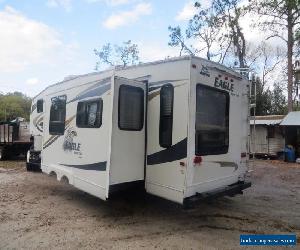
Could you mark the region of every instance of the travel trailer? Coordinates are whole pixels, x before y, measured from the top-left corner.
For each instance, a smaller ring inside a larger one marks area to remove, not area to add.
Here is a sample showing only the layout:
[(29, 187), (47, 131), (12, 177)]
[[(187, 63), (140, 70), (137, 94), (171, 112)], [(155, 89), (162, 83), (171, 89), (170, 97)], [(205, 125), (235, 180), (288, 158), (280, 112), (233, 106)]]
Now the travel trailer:
[(17, 117), (17, 118), (13, 120), (8, 122), (6, 121), (0, 122), (0, 160), (9, 158), (13, 156), (17, 156), (21, 154), (26, 154), (31, 145), (29, 126), (29, 122), (25, 121), (25, 119), (21, 117)]
[[(34, 98), (32, 106), (31, 123), (34, 140), (34, 152), (41, 157), (41, 168), (44, 173), (56, 176), (58, 180), (63, 180), (86, 192), (105, 200), (109, 199), (112, 193), (133, 185), (142, 185), (148, 193), (185, 205), (193, 203), (209, 196), (213, 197), (221, 195), (235, 195), (252, 184), (245, 179), (248, 173), (249, 110), (249, 82), (238, 73), (221, 65), (201, 58), (187, 56), (127, 67), (117, 67), (105, 71), (72, 77), (62, 82), (50, 86)], [(29, 152), (28, 165), (32, 158)]]

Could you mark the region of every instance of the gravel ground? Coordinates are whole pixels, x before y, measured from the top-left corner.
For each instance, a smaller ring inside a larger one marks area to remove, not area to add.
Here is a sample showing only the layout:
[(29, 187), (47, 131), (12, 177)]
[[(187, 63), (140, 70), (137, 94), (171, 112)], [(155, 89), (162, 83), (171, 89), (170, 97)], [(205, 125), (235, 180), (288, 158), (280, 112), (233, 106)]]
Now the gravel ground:
[(300, 165), (283, 163), (276, 161), (256, 161), (251, 163), (253, 171), (252, 178), (253, 186), (240, 195), (232, 198), (224, 197), (211, 202), (206, 202), (191, 210), (184, 210), (175, 204), (153, 197), (117, 197), (109, 202), (105, 202), (65, 184), (60, 183), (52, 178), (40, 173), (30, 173), (25, 171), (25, 163), (21, 161), (12, 161), (8, 162), (0, 162), (0, 249), (138, 249), (142, 248), (149, 249), (248, 249), (239, 245), (239, 234), (266, 234), (297, 233), (299, 246), (300, 228)]

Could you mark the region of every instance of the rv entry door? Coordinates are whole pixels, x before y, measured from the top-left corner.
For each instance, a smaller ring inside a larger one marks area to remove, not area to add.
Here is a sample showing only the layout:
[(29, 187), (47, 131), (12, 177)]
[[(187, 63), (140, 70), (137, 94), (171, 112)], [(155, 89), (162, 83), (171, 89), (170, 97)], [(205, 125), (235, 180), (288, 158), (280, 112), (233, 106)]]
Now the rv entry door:
[(113, 86), (113, 109), (112, 132), (111, 154), (110, 177), (110, 185), (125, 183), (142, 180), (144, 179), (145, 140), (146, 137), (145, 132), (146, 123), (145, 119), (146, 111), (146, 101), (147, 85), (144, 83), (115, 76)]

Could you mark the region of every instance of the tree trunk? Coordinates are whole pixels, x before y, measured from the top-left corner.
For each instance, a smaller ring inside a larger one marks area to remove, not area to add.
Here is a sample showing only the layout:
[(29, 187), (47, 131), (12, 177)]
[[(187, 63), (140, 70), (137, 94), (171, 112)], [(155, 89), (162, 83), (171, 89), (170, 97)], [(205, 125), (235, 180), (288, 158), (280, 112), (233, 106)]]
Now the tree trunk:
[(293, 52), (293, 43), (294, 45), (293, 31), (292, 14), (290, 8), (288, 11), (288, 15), (287, 19), (288, 25), (287, 30), (288, 28), (288, 36), (287, 47), (288, 53), (287, 51), (288, 69), (288, 112), (291, 112), (293, 109), (293, 96), (292, 98), (293, 90), (293, 64), (292, 60)]

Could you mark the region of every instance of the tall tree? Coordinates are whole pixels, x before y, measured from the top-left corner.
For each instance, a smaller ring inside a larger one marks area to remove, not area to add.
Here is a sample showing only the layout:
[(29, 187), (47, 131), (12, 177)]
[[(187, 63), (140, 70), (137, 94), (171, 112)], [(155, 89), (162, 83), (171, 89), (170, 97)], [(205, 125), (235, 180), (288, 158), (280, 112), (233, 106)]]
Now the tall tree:
[(284, 95), (283, 86), (282, 87), (279, 83), (275, 83), (274, 86), (272, 93), (272, 105), (271, 114), (276, 115), (283, 115), (287, 113), (287, 107), (286, 96)]
[[(260, 115), (270, 115), (272, 111), (272, 91), (268, 88), (266, 88), (264, 87), (260, 78), (258, 78), (256, 82), (256, 107), (255, 114), (259, 116)], [(252, 115), (254, 115), (253, 112)]]
[(174, 47), (180, 47), (179, 57), (180, 56), (184, 53), (182, 52), (187, 52), (188, 54), (192, 54), (196, 53), (194, 51), (193, 52), (191, 47), (190, 49), (186, 43), (184, 35), (183, 36), (180, 26), (174, 27), (169, 26), (168, 29), (170, 33), (169, 36), (170, 40), (168, 44), (169, 46)]
[[(209, 6), (204, 8), (199, 2), (195, 2), (195, 8), (197, 9), (197, 13), (189, 22), (188, 28), (186, 30), (186, 37), (185, 39), (179, 27), (173, 28), (169, 28), (171, 41), (169, 45), (172, 46), (176, 46), (180, 47), (182, 52), (187, 46), (187, 40), (192, 39), (202, 45), (199, 49), (192, 50), (195, 55), (205, 50), (207, 59), (217, 61), (223, 63), (229, 51), (234, 51), (234, 55), (238, 60), (239, 67), (244, 68), (246, 65), (246, 59), (247, 46), (243, 31), (240, 24), (242, 16), (249, 11), (246, 4), (241, 0), (213, 0)], [(178, 38), (175, 43), (172, 40), (173, 37)]]
[(285, 60), (285, 56), (286, 50), (281, 47), (276, 47), (276, 48), (272, 46), (268, 43), (264, 41), (258, 45), (256, 52), (256, 56), (258, 57), (255, 63), (254, 64), (254, 69), (256, 66), (256, 71), (260, 72), (261, 79), (263, 87), (265, 87), (268, 85), (273, 85), (275, 81), (279, 81), (283, 79), (274, 79), (274, 73), (278, 72), (279, 71), (283, 71), (282, 66), (282, 65)]
[[(255, 113), (257, 116), (264, 115), (283, 115), (287, 113), (287, 104), (283, 86), (279, 83), (275, 83), (272, 90), (268, 87), (263, 86), (262, 82), (260, 78), (258, 78), (256, 82), (256, 108)], [(255, 115), (254, 114), (252, 109), (251, 115)]]
[(268, 38), (277, 37), (281, 39), (286, 43), (287, 49), (287, 59), (288, 91), (288, 110), (289, 112), (293, 110), (293, 60), (294, 48), (297, 37), (297, 30), (299, 30), (300, 20), (300, 0), (252, 0), (252, 10), (257, 13), (262, 17), (258, 23), (265, 31), (272, 32)]
[(31, 104), (31, 98), (30, 98), (23, 94), (19, 92), (14, 92), (12, 93), (4, 94), (0, 95), (0, 121), (9, 121), (14, 119), (17, 117), (22, 117), (27, 119), (28, 121), (30, 112)]
[(238, 0), (212, 0), (212, 6), (216, 15), (218, 20), (221, 20), (219, 28), (223, 28), (227, 29), (229, 33), (228, 38), (232, 43), (234, 49), (234, 53), (238, 60), (239, 68), (246, 68), (246, 56), (247, 46), (246, 41), (243, 30), (241, 26), (241, 19), (249, 10), (247, 3), (241, 3), (244, 1)]
[(111, 65), (109, 66), (120, 65), (126, 66), (129, 65), (134, 65), (139, 63), (139, 54), (138, 45), (131, 42), (131, 40), (124, 41), (122, 45), (111, 45), (111, 43), (108, 43), (102, 46), (101, 50), (94, 49), (94, 52), (96, 56), (97, 56), (99, 60), (96, 64), (96, 65), (95, 69), (98, 70), (102, 64)]
[(200, 3), (196, 1), (195, 6), (198, 13), (189, 21), (189, 25), (186, 31), (187, 38), (192, 38), (197, 40), (204, 45), (201, 49), (198, 49), (197, 53), (205, 49), (207, 60), (211, 60), (214, 55), (212, 51), (213, 46), (220, 44), (222, 38), (221, 33), (220, 24), (220, 20), (216, 14), (212, 5), (209, 8), (203, 9)]
[(300, 57), (300, 26), (296, 31), (295, 40), (296, 38), (296, 57)]

